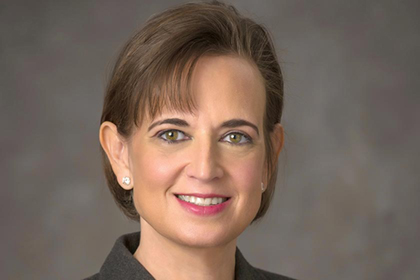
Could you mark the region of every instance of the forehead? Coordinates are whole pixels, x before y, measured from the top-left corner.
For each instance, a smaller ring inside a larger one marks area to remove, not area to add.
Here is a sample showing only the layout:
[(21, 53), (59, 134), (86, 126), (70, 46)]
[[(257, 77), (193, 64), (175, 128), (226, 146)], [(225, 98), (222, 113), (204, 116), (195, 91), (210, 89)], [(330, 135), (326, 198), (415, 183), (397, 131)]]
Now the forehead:
[(198, 60), (191, 79), (191, 89), (198, 106), (202, 109), (208, 109), (209, 105), (212, 104), (212, 109), (216, 108), (220, 109), (224, 113), (234, 112), (237, 113), (254, 113), (258, 114), (264, 111), (265, 101), (265, 89), (263, 79), (259, 71), (255, 65), (243, 58), (232, 56), (204, 56)]
[(223, 118), (245, 118), (256, 123), (262, 123), (263, 115), (265, 111), (265, 88), (264, 81), (258, 69), (254, 63), (246, 59), (235, 56), (203, 56), (198, 59), (194, 66), (192, 73), (188, 82), (188, 88), (185, 92), (172, 90), (168, 91), (165, 100), (161, 100), (156, 112), (152, 115), (149, 109), (145, 121), (149, 123), (156, 119), (175, 114), (186, 117), (191, 116), (198, 117), (203, 116), (211, 118), (215, 120)]

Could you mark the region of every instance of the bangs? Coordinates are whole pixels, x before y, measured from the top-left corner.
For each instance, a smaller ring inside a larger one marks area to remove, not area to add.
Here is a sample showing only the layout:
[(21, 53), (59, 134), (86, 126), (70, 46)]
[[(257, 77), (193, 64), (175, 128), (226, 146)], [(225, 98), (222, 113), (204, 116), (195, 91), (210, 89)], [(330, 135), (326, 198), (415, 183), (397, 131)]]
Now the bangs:
[(186, 47), (187, 51), (182, 51), (168, 59), (160, 59), (158, 64), (155, 60), (153, 67), (152, 64), (150, 69), (141, 80), (145, 83), (140, 85), (136, 91), (134, 103), (133, 117), (135, 126), (139, 127), (146, 118), (153, 120), (165, 110), (184, 113), (195, 114), (197, 107), (194, 95), (190, 88), (192, 74), (199, 58), (205, 55), (221, 55), (228, 52), (215, 52), (210, 49), (206, 50), (199, 50), (192, 54)]
[(152, 119), (161, 114), (163, 110), (166, 110), (185, 113), (189, 113), (193, 114), (196, 110), (196, 102), (190, 88), (192, 73), (198, 57), (194, 57), (187, 60), (182, 60), (176, 64), (167, 66), (162, 65), (162, 69), (158, 69), (158, 73), (163, 73), (160, 78), (158, 74), (156, 81), (151, 81), (153, 82), (145, 92), (147, 94), (142, 94), (139, 100), (137, 111), (135, 113), (141, 123), (145, 116)]

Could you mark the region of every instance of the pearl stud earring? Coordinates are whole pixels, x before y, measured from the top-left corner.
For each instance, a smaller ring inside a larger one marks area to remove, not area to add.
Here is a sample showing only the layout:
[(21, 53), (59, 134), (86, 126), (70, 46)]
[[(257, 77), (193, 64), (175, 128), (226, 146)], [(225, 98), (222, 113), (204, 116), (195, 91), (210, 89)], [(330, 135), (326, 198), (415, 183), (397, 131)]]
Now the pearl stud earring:
[(127, 177), (123, 177), (122, 179), (122, 183), (126, 185), (130, 185), (131, 180), (130, 179), (130, 178), (126, 176)]
[(262, 181), (261, 184), (261, 190), (264, 191), (264, 185)]

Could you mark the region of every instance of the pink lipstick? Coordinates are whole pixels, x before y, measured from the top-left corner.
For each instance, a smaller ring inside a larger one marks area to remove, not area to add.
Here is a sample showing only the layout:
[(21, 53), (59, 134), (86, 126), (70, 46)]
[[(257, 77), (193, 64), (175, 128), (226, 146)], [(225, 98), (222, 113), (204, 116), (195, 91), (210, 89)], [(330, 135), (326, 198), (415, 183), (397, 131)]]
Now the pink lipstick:
[[(216, 194), (203, 194), (193, 193), (195, 194), (189, 193), (191, 194), (176, 194), (175, 197), (182, 207), (189, 212), (201, 216), (208, 216), (215, 215), (223, 211), (230, 203), (230, 197), (222, 195)], [(204, 204), (204, 200), (207, 199), (205, 204), (210, 205), (199, 205), (195, 203), (198, 198), (201, 204)], [(209, 203), (210, 199), (212, 199), (213, 204), (210, 204)]]

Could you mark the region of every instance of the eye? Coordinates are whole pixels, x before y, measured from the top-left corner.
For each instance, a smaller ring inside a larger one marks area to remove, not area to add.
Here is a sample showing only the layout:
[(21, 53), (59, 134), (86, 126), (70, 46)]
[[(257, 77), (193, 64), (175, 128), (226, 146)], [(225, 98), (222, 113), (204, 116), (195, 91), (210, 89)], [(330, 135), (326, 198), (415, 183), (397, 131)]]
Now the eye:
[(170, 144), (180, 142), (186, 140), (185, 138), (185, 134), (182, 132), (178, 130), (167, 130), (158, 134), (158, 137), (163, 140), (169, 143)]
[(250, 137), (242, 133), (236, 132), (232, 132), (224, 137), (223, 139), (228, 139), (227, 142), (231, 144), (237, 145), (241, 145), (249, 143), (253, 142), (252, 141)]
[[(182, 131), (171, 129), (173, 130), (168, 130), (160, 132), (157, 136), (159, 138), (169, 144), (175, 144), (189, 139), (188, 138)], [(230, 144), (235, 145), (242, 145), (250, 143), (252, 143), (252, 139), (248, 136), (243, 133), (237, 132), (232, 132), (223, 137), (224, 141)]]

